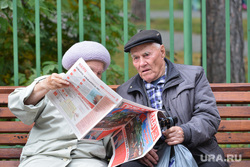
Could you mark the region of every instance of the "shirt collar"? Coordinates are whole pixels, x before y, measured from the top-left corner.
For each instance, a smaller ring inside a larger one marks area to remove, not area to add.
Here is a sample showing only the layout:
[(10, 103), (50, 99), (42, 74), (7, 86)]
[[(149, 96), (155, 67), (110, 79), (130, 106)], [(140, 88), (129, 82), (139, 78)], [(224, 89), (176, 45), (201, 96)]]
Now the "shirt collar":
[[(150, 83), (149, 83), (144, 80), (143, 81), (145, 85), (148, 84), (153, 86), (157, 86), (155, 85), (165, 83), (165, 80), (167, 72), (167, 65), (165, 62), (165, 71), (164, 75), (157, 79), (158, 80), (153, 81)], [(146, 88), (147, 90), (147, 85)]]

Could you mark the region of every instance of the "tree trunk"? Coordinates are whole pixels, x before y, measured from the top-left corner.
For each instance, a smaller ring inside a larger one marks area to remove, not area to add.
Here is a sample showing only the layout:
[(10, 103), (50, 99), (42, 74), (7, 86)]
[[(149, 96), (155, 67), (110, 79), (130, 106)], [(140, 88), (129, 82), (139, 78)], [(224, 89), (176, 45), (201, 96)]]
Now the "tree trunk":
[[(206, 2), (207, 11), (206, 9), (207, 21), (207, 76), (210, 83), (226, 83), (226, 50), (225, 27), (225, 0), (210, 0)], [(231, 82), (245, 82), (245, 74), (243, 56), (244, 43), (242, 21), (242, 12), (241, 1), (237, 0), (230, 0), (230, 43), (231, 65)]]
[(132, 20), (135, 21), (145, 21), (146, 17), (146, 4), (145, 0), (133, 0), (131, 1), (132, 15), (133, 15)]
[(230, 24), (230, 31), (231, 39), (230, 37), (231, 45), (231, 81), (237, 83), (246, 81), (245, 77), (244, 58), (244, 37), (243, 33), (242, 16), (242, 1), (237, 0), (233, 0), (233, 1), (231, 4), (231, 11), (233, 11), (230, 18), (231, 19)]

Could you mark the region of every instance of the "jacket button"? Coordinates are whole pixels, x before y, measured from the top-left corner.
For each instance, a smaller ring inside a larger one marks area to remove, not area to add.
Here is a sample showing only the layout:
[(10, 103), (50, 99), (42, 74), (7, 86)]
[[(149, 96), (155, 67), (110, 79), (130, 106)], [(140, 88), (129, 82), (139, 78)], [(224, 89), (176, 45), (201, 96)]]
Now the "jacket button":
[(132, 88), (132, 86), (129, 87)]

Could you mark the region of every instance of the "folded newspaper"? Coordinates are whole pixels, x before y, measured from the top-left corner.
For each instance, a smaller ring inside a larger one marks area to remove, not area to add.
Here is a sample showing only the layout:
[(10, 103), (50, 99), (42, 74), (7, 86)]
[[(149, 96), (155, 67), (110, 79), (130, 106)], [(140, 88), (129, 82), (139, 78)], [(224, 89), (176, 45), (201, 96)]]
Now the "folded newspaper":
[(113, 148), (113, 155), (109, 164), (110, 167), (116, 166), (125, 162), (137, 159), (143, 157), (147, 152), (151, 150), (157, 141), (161, 136), (161, 130), (158, 121), (158, 114), (164, 117), (161, 111), (135, 103), (131, 101), (124, 99), (101, 80), (96, 76), (82, 58), (81, 58), (71, 67), (64, 77), (64, 79), (69, 81), (70, 83), (69, 87), (48, 92), (48, 97), (66, 119), (79, 140), (82, 139), (99, 140), (112, 133), (111, 141)]

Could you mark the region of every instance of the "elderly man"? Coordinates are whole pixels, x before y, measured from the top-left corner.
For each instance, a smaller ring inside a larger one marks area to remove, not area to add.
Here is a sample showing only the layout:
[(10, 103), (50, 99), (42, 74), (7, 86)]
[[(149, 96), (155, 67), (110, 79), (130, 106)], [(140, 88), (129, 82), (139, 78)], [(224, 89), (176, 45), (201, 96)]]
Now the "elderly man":
[[(117, 91), (122, 97), (132, 101), (164, 111), (166, 116), (177, 117), (179, 123), (163, 132), (166, 139), (165, 142), (170, 145), (182, 144), (188, 148), (197, 162), (198, 166), (203, 167), (211, 167), (228, 166), (226, 162), (224, 162), (224, 155), (222, 150), (218, 145), (215, 136), (216, 133), (221, 120), (216, 106), (216, 102), (208, 81), (205, 75), (203, 68), (199, 66), (195, 66), (178, 64), (174, 64), (165, 58), (165, 48), (162, 43), (161, 34), (155, 30), (143, 30), (133, 36), (124, 47), (124, 52), (130, 52), (133, 64), (138, 72), (138, 74), (133, 77), (119, 87), (118, 87)], [(157, 164), (159, 158), (156, 147), (141, 159), (123, 164), (121, 167), (141, 167), (148, 166), (152, 167)], [(209, 160), (204, 157), (209, 155), (215, 159), (209, 159)]]
[[(34, 123), (34, 126), (30, 132), (28, 140), (22, 151), (19, 167), (89, 167), (106, 167), (108, 163), (108, 159), (111, 157), (112, 149), (109, 136), (101, 140), (88, 140), (84, 139), (78, 140), (65, 119), (51, 102), (46, 95), (51, 90), (63, 88), (69, 86), (69, 82), (63, 79), (61, 74), (55, 74), (40, 77), (34, 80), (32, 84), (24, 88), (19, 88), (9, 95), (9, 108), (21, 121), (28, 125)], [(83, 58), (94, 73), (100, 78), (102, 74), (108, 67), (110, 63), (110, 55), (106, 48), (99, 43), (91, 41), (83, 41), (75, 44), (67, 50), (63, 57), (62, 62), (65, 69), (69, 70), (72, 65), (80, 58)]]

